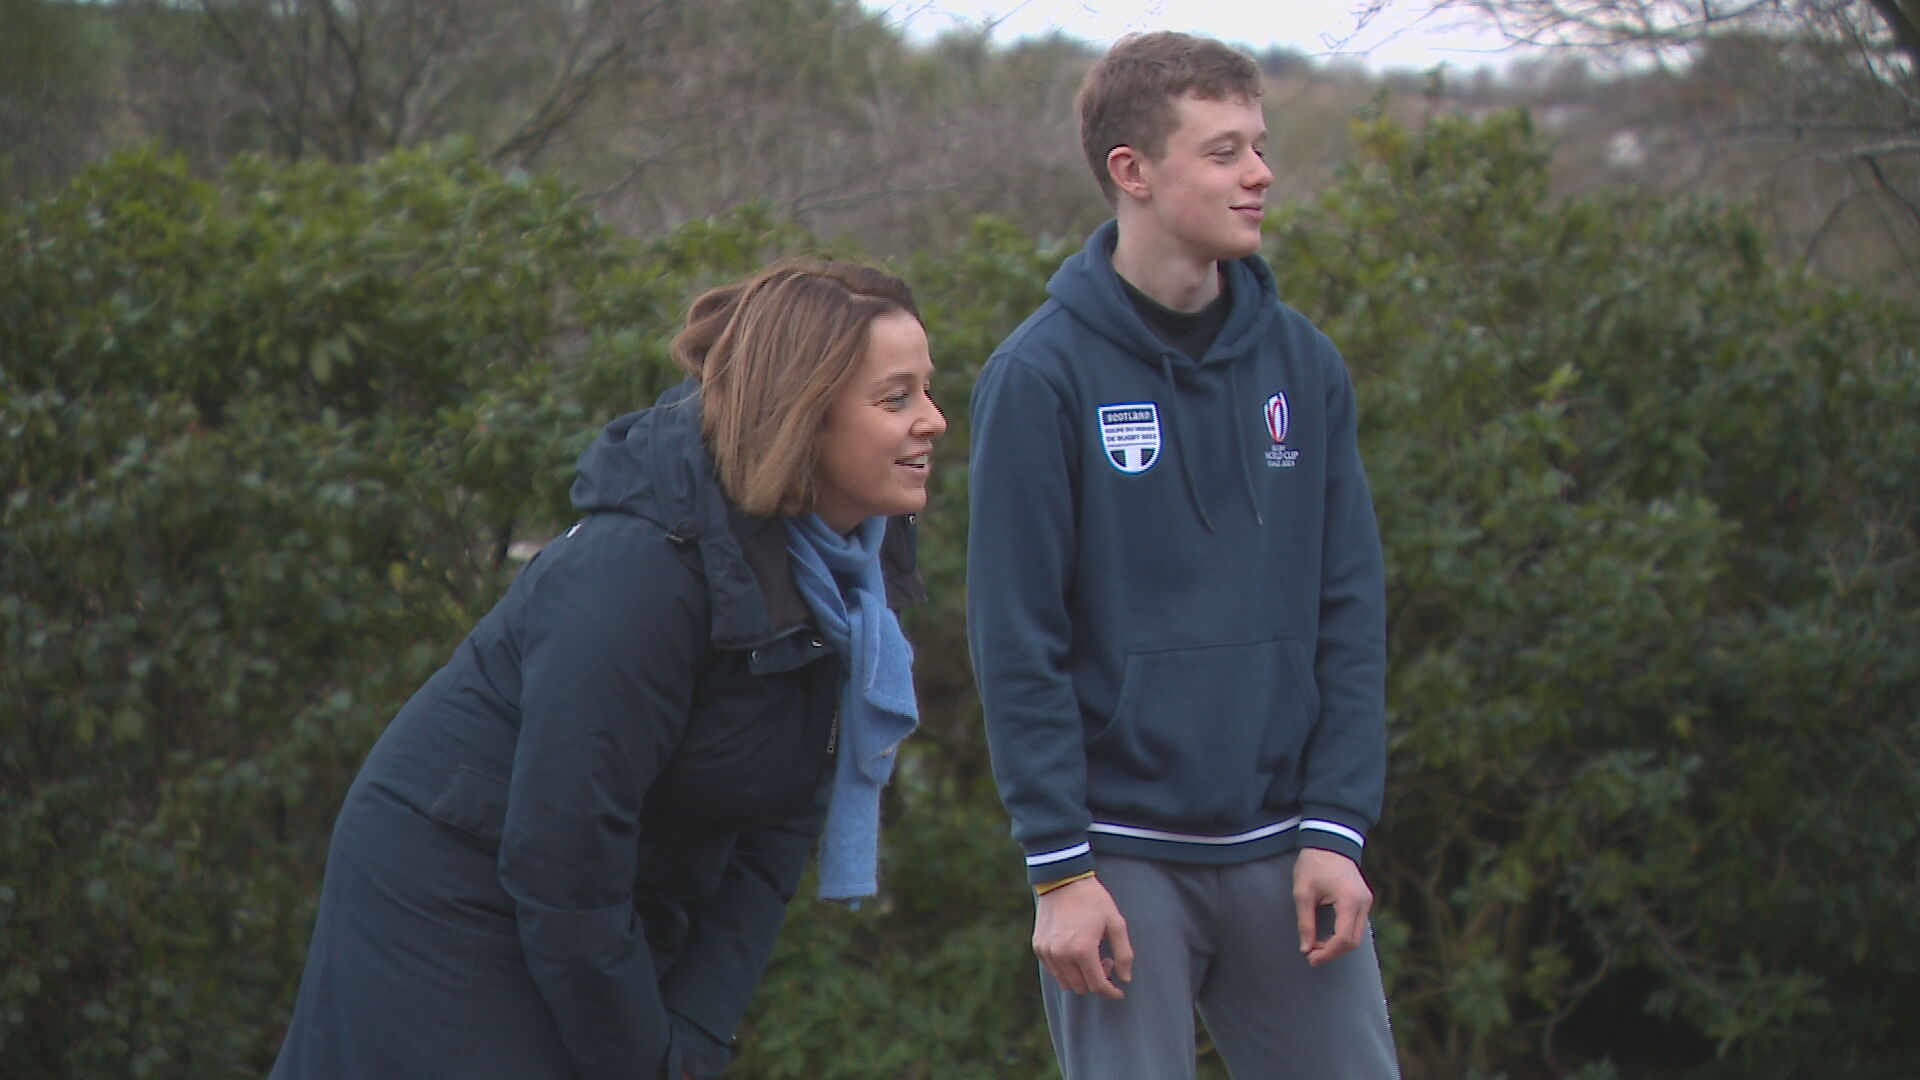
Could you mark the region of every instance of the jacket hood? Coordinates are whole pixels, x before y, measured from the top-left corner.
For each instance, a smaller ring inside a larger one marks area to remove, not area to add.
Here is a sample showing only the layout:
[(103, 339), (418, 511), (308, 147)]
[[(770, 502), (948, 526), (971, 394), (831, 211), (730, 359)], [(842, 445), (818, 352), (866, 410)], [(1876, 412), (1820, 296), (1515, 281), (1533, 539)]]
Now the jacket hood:
[(578, 474), (570, 492), (574, 508), (583, 513), (618, 513), (651, 521), (666, 529), (669, 542), (698, 545), (713, 604), (713, 641), (722, 644), (740, 644), (764, 638), (771, 628), (762, 589), (741, 544), (766, 529), (770, 521), (751, 517), (732, 507), (716, 480), (714, 464), (703, 440), (698, 383), (690, 378), (663, 394), (653, 407), (611, 420), (578, 460)]
[(725, 524), (726, 504), (714, 478), (714, 465), (702, 438), (698, 384), (690, 378), (664, 393), (652, 408), (632, 412), (610, 421), (577, 460), (577, 476), (571, 490), (572, 505), (581, 513), (618, 512), (653, 520), (672, 528), (683, 521), (695, 525), (717, 513), (719, 524)]
[[(571, 490), (571, 503), (581, 514), (615, 513), (651, 521), (666, 531), (668, 542), (697, 545), (712, 601), (713, 642), (724, 647), (749, 646), (810, 617), (792, 579), (786, 552), (786, 530), (774, 519), (751, 516), (733, 505), (719, 486), (712, 458), (704, 442), (698, 382), (690, 377), (661, 395), (654, 406), (612, 420), (578, 459), (578, 473)], [(898, 609), (927, 600), (917, 567), (915, 522), (911, 515), (890, 520), (881, 556), (889, 606)]]
[(1124, 353), (1177, 372), (1214, 367), (1250, 354), (1258, 348), (1270, 321), (1277, 317), (1276, 305), (1246, 302), (1249, 297), (1275, 297), (1276, 285), (1269, 269), (1257, 256), (1221, 263), (1232, 300), (1228, 318), (1203, 361), (1197, 362), (1160, 341), (1140, 318), (1113, 268), (1112, 258), (1118, 236), (1118, 223), (1111, 219), (1091, 233), (1082, 250), (1070, 256), (1050, 278), (1047, 293), (1093, 331), (1112, 341)]

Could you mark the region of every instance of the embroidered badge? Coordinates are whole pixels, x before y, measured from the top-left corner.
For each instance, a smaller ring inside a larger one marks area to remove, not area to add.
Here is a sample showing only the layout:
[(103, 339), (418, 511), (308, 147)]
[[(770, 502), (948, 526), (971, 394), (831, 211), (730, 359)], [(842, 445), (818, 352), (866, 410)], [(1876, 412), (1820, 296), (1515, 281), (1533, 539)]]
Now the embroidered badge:
[(1098, 406), (1098, 420), (1103, 447), (1110, 463), (1122, 473), (1135, 474), (1147, 471), (1158, 459), (1163, 445), (1156, 402), (1139, 402)]
[(1294, 468), (1300, 451), (1286, 447), (1285, 440), (1289, 430), (1290, 414), (1288, 403), (1284, 393), (1275, 393), (1267, 399), (1264, 409), (1267, 429), (1273, 444), (1265, 453), (1266, 462), (1270, 468)]

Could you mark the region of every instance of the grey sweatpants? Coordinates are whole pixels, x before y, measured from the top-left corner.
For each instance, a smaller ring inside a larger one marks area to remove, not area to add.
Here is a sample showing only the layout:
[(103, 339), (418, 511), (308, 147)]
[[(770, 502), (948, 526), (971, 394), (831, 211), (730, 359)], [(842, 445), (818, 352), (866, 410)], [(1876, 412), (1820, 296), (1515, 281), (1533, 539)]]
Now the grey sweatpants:
[(1067, 992), (1042, 968), (1039, 976), (1053, 1043), (1065, 1080), (1189, 1080), (1196, 1075), (1194, 1007), (1235, 1080), (1395, 1080), (1399, 1074), (1371, 932), (1356, 950), (1316, 970), (1300, 954), (1292, 897), (1293, 853), (1219, 867), (1101, 855), (1098, 874), (1125, 918), (1134, 954), (1131, 983), (1123, 984), (1124, 1001)]

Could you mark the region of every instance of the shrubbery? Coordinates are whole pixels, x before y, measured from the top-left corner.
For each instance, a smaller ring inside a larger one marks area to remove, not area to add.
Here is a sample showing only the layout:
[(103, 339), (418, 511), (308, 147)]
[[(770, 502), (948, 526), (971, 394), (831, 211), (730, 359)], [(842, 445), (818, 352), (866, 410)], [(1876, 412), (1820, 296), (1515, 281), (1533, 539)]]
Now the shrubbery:
[[(1542, 153), (1520, 119), (1365, 129), (1370, 157), (1321, 200), (1283, 215), (1268, 246), (1286, 297), (1340, 342), (1360, 382), (1365, 450), (1389, 552), (1394, 780), (1370, 860), (1397, 1028), (1409, 1077), (1912, 1075), (1920, 1045), (1892, 1006), (1920, 990), (1915, 804), (1920, 804), (1920, 578), (1915, 575), (1920, 386), (1915, 319), (1774, 267), (1740, 213), (1707, 206), (1549, 200)], [(512, 548), (563, 526), (573, 456), (607, 416), (647, 402), (673, 379), (664, 351), (682, 303), (703, 285), (816, 241), (752, 211), (643, 246), (612, 234), (551, 181), (491, 174), (457, 145), (351, 168), (242, 161), (213, 183), (147, 154), (120, 155), (0, 223), (0, 759), (0, 1071), (10, 1076), (260, 1075), (291, 1003), (333, 810), (365, 747), (512, 575)], [(988, 349), (1033, 306), (1066, 251), (985, 221), (959, 249), (908, 268), (929, 320), (950, 431), (923, 535), (933, 603), (913, 615), (926, 715), (890, 793), (885, 899), (856, 913), (803, 902), (793, 912), (734, 1073), (765, 1078), (1039, 1076), (1051, 1068), (1026, 944), (1031, 909), (987, 772), (962, 635), (966, 395)]]
[(501, 179), (458, 148), (350, 169), (241, 161), (216, 185), (191, 179), (177, 163), (132, 153), (101, 164), (60, 195), (7, 218), (0, 281), (4, 519), (0, 521), (0, 710), (5, 819), (0, 826), (0, 1071), (12, 1076), (258, 1075), (279, 1037), (307, 936), (328, 826), (353, 769), (387, 719), (506, 584), (513, 541), (544, 538), (565, 514), (571, 458), (617, 403), (648, 401), (668, 380), (656, 337), (691, 282), (668, 251), (640, 259), (547, 180)]
[(1920, 495), (1920, 370), (1915, 319), (1768, 264), (1762, 239), (1740, 214), (1710, 205), (1546, 200), (1543, 151), (1517, 116), (1479, 126), (1443, 119), (1417, 137), (1381, 124), (1367, 132), (1371, 161), (1318, 204), (1288, 215), (1274, 238), (1283, 291), (1340, 342), (1361, 380), (1364, 438), (1390, 573), (1392, 760), (1387, 827), (1370, 866), (1388, 913), (1399, 1037), (1429, 1075), (1490, 1075), (1532, 1060), (1553, 1071), (1610, 1057), (1629, 1076), (1696, 1062), (1711, 1076), (1911, 1076), (1920, 1064), (1920, 1040), (1887, 1004), (1920, 991), (1915, 805), (1920, 805), (1920, 582), (1915, 514)]

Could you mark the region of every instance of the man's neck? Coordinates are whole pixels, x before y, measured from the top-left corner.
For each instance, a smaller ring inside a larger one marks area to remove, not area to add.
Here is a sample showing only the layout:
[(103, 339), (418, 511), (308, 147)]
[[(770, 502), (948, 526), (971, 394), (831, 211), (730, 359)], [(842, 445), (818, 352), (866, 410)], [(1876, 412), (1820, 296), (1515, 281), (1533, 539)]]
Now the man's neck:
[(1130, 245), (1130, 238), (1139, 236), (1122, 223), (1113, 255), (1113, 265), (1116, 272), (1137, 290), (1161, 305), (1177, 312), (1192, 312), (1200, 310), (1220, 295), (1219, 265), (1213, 260), (1196, 260), (1183, 254), (1146, 250), (1152, 245), (1136, 240)]

